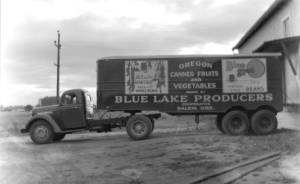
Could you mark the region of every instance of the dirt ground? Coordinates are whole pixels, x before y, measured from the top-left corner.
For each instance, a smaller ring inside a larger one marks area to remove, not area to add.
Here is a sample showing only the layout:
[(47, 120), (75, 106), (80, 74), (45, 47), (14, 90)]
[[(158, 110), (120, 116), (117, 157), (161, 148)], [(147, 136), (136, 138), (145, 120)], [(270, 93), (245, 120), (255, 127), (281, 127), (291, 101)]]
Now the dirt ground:
[[(288, 150), (293, 144), (282, 145), (290, 138), (289, 142), (297, 142), (299, 137), (295, 133), (284, 130), (278, 130), (274, 135), (266, 136), (229, 136), (221, 133), (216, 129), (204, 124), (200, 126), (199, 132), (193, 129), (187, 130), (155, 130), (149, 139), (141, 141), (134, 141), (127, 136), (126, 132), (122, 132), (104, 134), (92, 133), (79, 133), (67, 135), (63, 141), (44, 145), (35, 145), (28, 136), (8, 136), (0, 138), (0, 169), (0, 183), (15, 184), (21, 183), (66, 184), (96, 183), (101, 184), (162, 184), (185, 183), (198, 176), (209, 173), (214, 169), (235, 164), (249, 159), (255, 156), (266, 154), (279, 150)], [(239, 179), (233, 184), (299, 183), (300, 155), (296, 152), (287, 156)], [(280, 139), (287, 139), (283, 144)]]

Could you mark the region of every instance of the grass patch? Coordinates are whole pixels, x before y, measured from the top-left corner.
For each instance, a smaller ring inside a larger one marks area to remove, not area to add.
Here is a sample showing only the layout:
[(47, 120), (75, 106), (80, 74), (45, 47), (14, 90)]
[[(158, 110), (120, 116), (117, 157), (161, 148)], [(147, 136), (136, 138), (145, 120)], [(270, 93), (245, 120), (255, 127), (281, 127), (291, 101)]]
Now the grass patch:
[(255, 177), (257, 177), (261, 175), (258, 173), (255, 173), (251, 174)]
[(199, 155), (193, 154), (189, 153), (191, 154), (182, 154), (178, 157), (174, 158), (171, 159), (175, 161), (188, 162), (199, 161), (203, 160), (212, 159), (215, 157), (212, 157), (204, 155)]
[(297, 182), (297, 180), (285, 177), (286, 176), (282, 176), (280, 177), (272, 178), (271, 181), (272, 181), (283, 184), (292, 184)]
[(0, 138), (3, 137), (16, 136), (21, 136), (20, 129), (24, 128), (26, 124), (28, 119), (30, 116), (30, 112), (19, 112), (13, 111), (11, 112), (0, 112)]
[(277, 130), (274, 134), (266, 136), (235, 136), (227, 137), (228, 141), (238, 143), (239, 145), (235, 151), (237, 153), (248, 156), (257, 153), (275, 151), (286, 151), (288, 150), (292, 152), (296, 153), (300, 151), (299, 147), (300, 143), (300, 134), (298, 131), (283, 129), (279, 129), (281, 130)]
[(233, 162), (226, 162), (228, 161), (223, 162), (217, 161), (216, 162), (215, 157), (208, 156), (206, 155), (202, 155), (190, 153), (184, 153), (177, 157), (173, 158), (170, 159), (170, 161), (164, 162), (163, 165), (164, 166), (169, 169), (174, 170), (180, 170), (200, 168), (206, 170), (210, 170), (220, 168), (232, 163)]
[(202, 149), (203, 151), (212, 152), (226, 152), (230, 149), (229, 148), (221, 145), (218, 146), (208, 147)]
[(283, 176), (281, 182), (284, 184), (296, 183), (296, 180), (291, 178), (288, 178)]

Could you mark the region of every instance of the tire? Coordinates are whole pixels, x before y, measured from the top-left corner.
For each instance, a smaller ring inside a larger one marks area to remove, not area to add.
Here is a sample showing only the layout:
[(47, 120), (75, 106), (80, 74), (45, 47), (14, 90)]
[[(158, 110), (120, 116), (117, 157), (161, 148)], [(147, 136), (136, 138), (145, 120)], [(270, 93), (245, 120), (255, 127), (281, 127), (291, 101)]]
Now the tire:
[(268, 110), (261, 110), (252, 115), (251, 120), (251, 125), (254, 132), (258, 135), (266, 135), (271, 134), (276, 130), (278, 126), (278, 122), (276, 117), (274, 113)]
[(223, 128), (222, 125), (222, 120), (223, 116), (220, 116), (218, 115), (215, 120), (215, 125), (218, 130), (223, 133), (226, 133)]
[(236, 110), (228, 113), (223, 117), (222, 123), (222, 127), (225, 132), (230, 135), (241, 135), (245, 134), (248, 130), (250, 125), (250, 122), (248, 117), (245, 113), (241, 111)]
[(145, 139), (152, 133), (153, 129), (152, 123), (150, 119), (147, 117), (143, 115), (134, 115), (128, 119), (126, 126), (127, 133), (132, 139), (137, 140), (141, 140)]
[(54, 133), (52, 126), (46, 121), (44, 120), (39, 120), (35, 122), (34, 122), (32, 126), (30, 128), (30, 136), (33, 142), (37, 144), (45, 144), (49, 143), (53, 139)]
[(55, 133), (52, 139), (53, 142), (57, 142), (62, 140), (65, 136), (67, 134), (61, 133), (57, 133), (56, 135)]

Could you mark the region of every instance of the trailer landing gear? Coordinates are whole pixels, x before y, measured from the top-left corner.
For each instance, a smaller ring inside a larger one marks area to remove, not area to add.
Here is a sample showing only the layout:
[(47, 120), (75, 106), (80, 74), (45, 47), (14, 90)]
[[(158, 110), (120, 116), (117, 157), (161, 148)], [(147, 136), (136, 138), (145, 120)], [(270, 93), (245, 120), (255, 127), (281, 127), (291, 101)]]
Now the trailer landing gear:
[(218, 114), (215, 120), (215, 125), (220, 132), (225, 133), (226, 133), (222, 127), (222, 122), (223, 116), (219, 115)]
[(195, 115), (196, 131), (199, 131), (199, 127), (198, 127), (200, 120), (200, 119), (199, 115)]

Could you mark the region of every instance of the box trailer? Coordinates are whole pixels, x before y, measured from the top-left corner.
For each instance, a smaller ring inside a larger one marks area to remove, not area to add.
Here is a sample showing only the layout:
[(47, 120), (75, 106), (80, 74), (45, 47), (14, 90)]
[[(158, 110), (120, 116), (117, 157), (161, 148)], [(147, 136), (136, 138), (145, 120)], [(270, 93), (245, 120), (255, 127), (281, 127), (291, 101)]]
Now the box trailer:
[[(95, 111), (90, 95), (87, 91), (78, 89), (65, 92), (62, 96), (61, 101), (58, 106), (37, 108), (33, 109), (31, 118), (22, 132), (29, 132), (34, 142), (43, 143), (58, 140), (66, 134), (83, 130), (108, 131), (116, 127), (125, 127), (129, 136), (136, 140), (146, 139), (154, 129), (154, 120), (160, 117), (160, 113), (150, 114), (143, 112), (150, 111), (158, 111), (173, 115), (217, 115), (215, 124), (219, 130), (230, 135), (239, 135), (244, 134), (251, 130), (260, 135), (270, 134), (276, 130), (278, 122), (275, 115), (283, 109), (282, 90), (282, 78), (280, 58), (281, 54), (259, 54), (246, 55), (181, 55), (108, 57), (97, 60), (97, 110), (114, 111), (122, 111), (131, 115), (123, 117), (104, 119), (102, 115), (99, 119), (92, 119)], [(64, 111), (69, 111), (58, 118), (54, 112), (60, 113)], [(63, 101), (69, 100), (72, 104)], [(41, 118), (36, 118), (37, 114)], [(35, 122), (39, 122), (38, 127)]]

